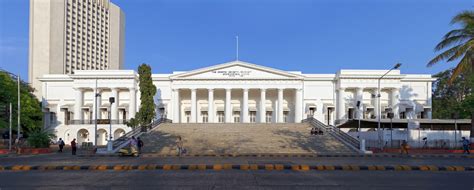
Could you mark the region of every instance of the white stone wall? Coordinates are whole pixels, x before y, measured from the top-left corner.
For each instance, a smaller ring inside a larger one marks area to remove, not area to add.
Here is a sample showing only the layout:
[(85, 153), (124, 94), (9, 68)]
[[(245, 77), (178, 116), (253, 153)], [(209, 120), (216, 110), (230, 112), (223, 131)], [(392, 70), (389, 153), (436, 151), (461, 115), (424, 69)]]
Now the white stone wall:
[[(249, 112), (246, 118), (250, 118), (251, 112), (255, 112), (255, 122), (282, 122), (286, 115), (286, 122), (298, 122), (308, 117), (313, 117), (329, 125), (334, 125), (351, 118), (364, 118), (377, 117), (377, 78), (387, 71), (357, 70), (342, 70), (335, 74), (302, 74), (298, 72), (287, 72), (238, 61), (205, 68), (172, 74), (152, 74), (153, 83), (157, 88), (157, 93), (154, 98), (157, 111), (156, 119), (165, 117), (176, 122), (188, 122), (188, 114), (190, 122), (204, 122), (203, 113), (212, 109), (213, 114), (208, 114), (208, 122), (219, 122), (218, 111), (229, 112), (228, 116), (224, 116), (224, 122), (233, 123), (237, 117), (244, 123), (244, 108), (248, 108)], [(102, 110), (97, 119), (104, 119), (108, 118), (107, 110), (112, 109), (112, 118), (120, 120), (129, 119), (139, 110), (140, 100), (138, 81), (138, 76), (134, 71), (118, 70), (106, 71), (78, 71), (73, 75), (46, 75), (41, 78), (43, 85), (43, 106), (46, 114), (51, 113), (57, 115), (46, 125), (60, 131), (60, 135), (66, 129), (71, 127), (67, 120), (94, 120), (94, 94), (97, 79), (97, 88), (101, 96), (97, 106)], [(403, 75), (397, 70), (380, 81), (381, 90), (380, 94), (381, 116), (385, 117), (387, 109), (400, 110), (399, 112), (406, 112), (402, 117), (408, 118), (431, 117), (431, 83), (434, 79), (427, 75)], [(108, 98), (114, 95), (115, 90), (117, 95), (115, 106), (109, 107)], [(248, 103), (244, 105), (244, 89), (248, 90)], [(195, 103), (191, 95), (194, 90), (196, 94)], [(229, 103), (226, 97), (229, 90), (231, 95)], [(359, 111), (356, 106), (357, 100), (361, 102)], [(208, 100), (213, 98), (213, 105), (209, 106)], [(278, 103), (281, 90), (282, 105)], [(260, 102), (264, 94), (265, 104)], [(208, 95), (212, 90), (213, 96)], [(117, 128), (124, 125), (117, 124)], [(125, 131), (129, 130), (126, 126)]]

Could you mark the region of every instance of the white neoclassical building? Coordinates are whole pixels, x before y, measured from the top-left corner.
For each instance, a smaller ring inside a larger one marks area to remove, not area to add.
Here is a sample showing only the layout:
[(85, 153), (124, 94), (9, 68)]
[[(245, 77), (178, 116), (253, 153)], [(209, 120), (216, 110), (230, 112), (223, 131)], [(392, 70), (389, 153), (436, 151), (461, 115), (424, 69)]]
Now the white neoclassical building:
[[(309, 117), (313, 117), (329, 125), (335, 125), (354, 118), (377, 118), (379, 106), (377, 106), (377, 95), (378, 79), (388, 70), (341, 70), (335, 74), (307, 74), (297, 71), (284, 71), (240, 61), (226, 63), (185, 72), (175, 72), (171, 74), (152, 74), (153, 82), (157, 89), (155, 98), (157, 118), (166, 117), (176, 123), (267, 123), (298, 122)], [(140, 99), (138, 76), (133, 70), (117, 70), (83, 71), (78, 70), (72, 75), (44, 75), (41, 79), (43, 86), (42, 95), (46, 126), (55, 129), (57, 136), (69, 140), (77, 137), (79, 142), (90, 141), (94, 134), (93, 122), (95, 118), (94, 107), (98, 110), (99, 127), (99, 143), (105, 143), (105, 139), (109, 138), (108, 134), (112, 133), (112, 138), (116, 138), (130, 130), (123, 122), (132, 118), (139, 109)], [(433, 79), (431, 75), (401, 74), (399, 70), (393, 70), (380, 81), (380, 107), (381, 117), (385, 118), (389, 110), (393, 111), (396, 118), (431, 118), (431, 87)], [(116, 101), (110, 106), (108, 97), (114, 97)], [(109, 112), (113, 130), (109, 133)], [(94, 93), (98, 95), (97, 108), (94, 99)]]

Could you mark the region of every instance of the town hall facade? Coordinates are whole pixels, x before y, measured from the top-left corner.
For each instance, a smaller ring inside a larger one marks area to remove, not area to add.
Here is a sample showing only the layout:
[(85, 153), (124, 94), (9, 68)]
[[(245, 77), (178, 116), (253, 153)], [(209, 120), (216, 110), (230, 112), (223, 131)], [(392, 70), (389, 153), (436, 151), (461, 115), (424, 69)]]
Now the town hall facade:
[[(393, 112), (395, 118), (406, 119), (431, 119), (431, 87), (434, 80), (431, 75), (413, 74), (401, 74), (399, 70), (392, 70), (380, 80), (380, 107), (377, 103), (378, 79), (388, 70), (341, 70), (334, 74), (308, 74), (297, 71), (284, 71), (241, 61), (234, 61), (226, 63), (185, 72), (175, 72), (171, 74), (152, 74), (152, 80), (158, 91), (155, 96), (156, 112), (156, 119), (163, 118), (171, 119), (173, 123), (297, 123), (309, 117), (313, 117), (328, 125), (336, 125), (350, 119), (377, 119), (379, 110), (382, 118), (386, 118), (388, 112)], [(94, 131), (95, 110), (97, 110), (97, 119), (104, 122), (98, 126), (99, 144), (104, 144), (109, 137), (109, 132), (114, 140), (130, 130), (124, 123), (134, 117), (140, 106), (140, 97), (137, 72), (131, 70), (78, 70), (72, 75), (45, 75), (41, 77), (43, 110), (45, 114), (45, 126), (55, 130), (57, 136), (67, 140), (75, 138), (82, 142), (93, 141)], [(107, 122), (110, 117), (112, 125), (111, 133)], [(109, 104), (109, 97), (114, 97), (116, 102)], [(98, 94), (96, 105), (93, 94)]]

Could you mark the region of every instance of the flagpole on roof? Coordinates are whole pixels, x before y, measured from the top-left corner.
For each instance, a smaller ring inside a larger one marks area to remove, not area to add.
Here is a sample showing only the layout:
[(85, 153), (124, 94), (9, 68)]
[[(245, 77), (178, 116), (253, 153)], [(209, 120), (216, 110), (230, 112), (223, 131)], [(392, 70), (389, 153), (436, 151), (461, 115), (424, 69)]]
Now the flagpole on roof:
[(236, 59), (238, 62), (239, 58), (239, 43), (238, 34), (236, 37)]

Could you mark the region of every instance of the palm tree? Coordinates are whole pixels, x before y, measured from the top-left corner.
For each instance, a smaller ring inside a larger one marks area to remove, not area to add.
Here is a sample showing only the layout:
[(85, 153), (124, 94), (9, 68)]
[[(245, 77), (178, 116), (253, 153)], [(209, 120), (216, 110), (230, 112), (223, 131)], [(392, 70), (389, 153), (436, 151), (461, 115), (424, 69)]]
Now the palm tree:
[[(470, 74), (474, 74), (474, 11), (468, 10), (470, 11), (464, 11), (457, 15), (452, 19), (451, 24), (460, 24), (462, 28), (453, 30), (447, 33), (443, 38), (443, 39), (435, 48), (436, 51), (440, 51), (444, 49), (449, 47), (449, 48), (431, 60), (426, 66), (430, 67), (443, 60), (450, 62), (460, 60), (453, 72), (448, 82), (450, 84), (460, 75), (458, 74), (465, 72)], [(474, 112), (471, 108), (471, 127), (470, 136), (471, 142), (474, 141)]]
[(449, 32), (444, 36), (442, 41), (435, 46), (435, 51), (440, 51), (444, 49), (450, 47), (441, 53), (431, 60), (429, 62), (426, 66), (430, 67), (441, 61), (445, 60), (449, 62), (460, 60), (453, 72), (448, 83), (451, 84), (454, 80), (460, 73), (469, 71), (473, 72), (474, 66), (474, 11), (468, 10), (470, 11), (464, 11), (457, 15), (452, 19), (451, 24), (460, 24), (462, 28), (453, 30)]

